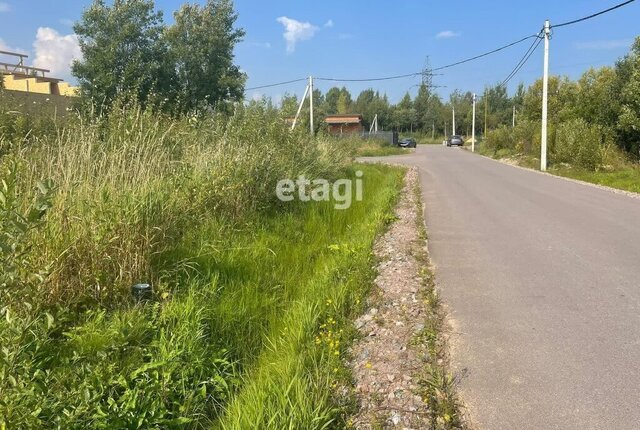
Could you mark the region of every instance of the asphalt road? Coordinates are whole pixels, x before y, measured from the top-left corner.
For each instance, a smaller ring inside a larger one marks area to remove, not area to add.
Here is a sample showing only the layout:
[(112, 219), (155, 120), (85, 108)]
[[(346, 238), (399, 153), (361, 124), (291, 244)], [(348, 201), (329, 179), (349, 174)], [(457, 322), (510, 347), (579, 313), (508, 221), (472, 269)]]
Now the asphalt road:
[(460, 392), (473, 422), (481, 430), (508, 429), (640, 429), (640, 199), (499, 163), (460, 149), (437, 146), (421, 146), (413, 155), (383, 158), (387, 161), (416, 165), (420, 171), (431, 255), (442, 296), (448, 307), (456, 334), (452, 340), (454, 369), (466, 375), (461, 381)]

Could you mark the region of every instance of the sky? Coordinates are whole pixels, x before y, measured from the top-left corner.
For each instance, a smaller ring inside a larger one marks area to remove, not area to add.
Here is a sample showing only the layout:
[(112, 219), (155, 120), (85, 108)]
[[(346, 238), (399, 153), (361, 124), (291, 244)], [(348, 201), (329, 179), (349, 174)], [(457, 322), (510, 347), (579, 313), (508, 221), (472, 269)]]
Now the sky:
[[(376, 0), (326, 0), (322, 1), (284, 0), (235, 0), (239, 24), (246, 32), (245, 40), (236, 47), (236, 62), (248, 75), (247, 88), (302, 78), (309, 76), (344, 79), (376, 78), (418, 72), (428, 65), (434, 68), (482, 53), (538, 32), (547, 18), (553, 24), (571, 20), (611, 7), (622, 0), (553, 0), (523, 1), (512, 0), (474, 1), (397, 0), (393, 2)], [(70, 62), (81, 55), (72, 27), (91, 0), (0, 0), (0, 50), (20, 51), (30, 55), (26, 63), (51, 70), (53, 75), (74, 82), (69, 70)], [(549, 56), (551, 72), (577, 78), (590, 67), (610, 65), (627, 53), (635, 37), (640, 35), (640, 1), (615, 11), (576, 25), (554, 29)], [(482, 93), (484, 87), (503, 81), (527, 50), (531, 42), (526, 42), (486, 58), (443, 71), (442, 75), (434, 77), (434, 84), (443, 87), (436, 90), (445, 98), (455, 89)], [(406, 92), (416, 93), (420, 78), (412, 77), (396, 80), (365, 83), (340, 83), (316, 81), (316, 87), (324, 92), (334, 85), (345, 85), (355, 97), (363, 89), (372, 88), (388, 95), (391, 102), (398, 102)], [(543, 52), (542, 45), (508, 86), (512, 92), (519, 82), (530, 83), (542, 75)], [(301, 96), (307, 86), (303, 83), (246, 92), (248, 98), (272, 97), (276, 102), (286, 93)], [(157, 8), (163, 10), (166, 22), (185, 0), (156, 0)]]

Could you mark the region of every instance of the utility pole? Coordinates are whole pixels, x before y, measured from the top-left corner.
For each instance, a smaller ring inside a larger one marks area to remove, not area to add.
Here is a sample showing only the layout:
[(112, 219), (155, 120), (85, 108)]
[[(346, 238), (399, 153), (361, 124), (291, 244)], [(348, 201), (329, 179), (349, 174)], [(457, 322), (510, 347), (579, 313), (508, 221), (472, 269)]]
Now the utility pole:
[(369, 133), (375, 132), (376, 134), (378, 131), (378, 114), (375, 114), (374, 118), (370, 127)]
[(545, 43), (544, 50), (544, 73), (543, 78), (542, 123), (541, 146), (541, 152), (540, 167), (541, 171), (547, 171), (547, 132), (548, 110), (548, 92), (549, 70), (549, 55), (550, 25), (550, 21), (546, 19), (544, 26), (544, 39)]
[(475, 134), (476, 114), (476, 95), (474, 92), (473, 96), (472, 121), (472, 152), (475, 152)]
[(311, 135), (314, 135), (314, 110), (313, 101), (314, 97), (313, 92), (314, 92), (313, 83), (313, 78), (311, 75), (309, 78), (309, 86), (310, 108), (310, 129)]
[(292, 132), (294, 130), (301, 112), (303, 106), (308, 94), (309, 90), (309, 85), (307, 85), (303, 96), (301, 100), (295, 117), (291, 128)]
[(432, 141), (435, 140), (435, 121), (433, 121), (432, 126)]
[(453, 116), (452, 125), (452, 136), (456, 134), (456, 130), (455, 113), (455, 106), (452, 105)]
[(486, 138), (487, 130), (488, 108), (488, 93), (486, 89), (485, 90), (485, 94), (484, 96), (485, 100), (484, 119), (483, 139), (485, 139)]
[(513, 109), (512, 124), (512, 128), (515, 128), (516, 114), (516, 108), (514, 104)]

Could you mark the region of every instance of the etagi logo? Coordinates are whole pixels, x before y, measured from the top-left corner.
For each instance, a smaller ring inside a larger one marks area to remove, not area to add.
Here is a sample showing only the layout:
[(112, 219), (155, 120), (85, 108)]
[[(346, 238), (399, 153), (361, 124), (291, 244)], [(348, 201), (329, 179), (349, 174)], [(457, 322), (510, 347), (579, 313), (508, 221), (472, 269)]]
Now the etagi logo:
[(297, 180), (287, 179), (280, 180), (277, 184), (276, 189), (276, 194), (279, 200), (286, 202), (290, 202), (296, 199), (296, 188), (297, 190), (297, 197), (300, 201), (305, 202), (314, 201), (318, 202), (335, 200), (334, 208), (338, 210), (345, 210), (351, 208), (354, 192), (356, 201), (362, 201), (363, 195), (362, 179), (363, 175), (363, 171), (356, 171), (355, 175), (357, 179), (353, 180), (349, 179), (340, 179), (331, 184), (328, 180), (322, 179), (309, 180), (303, 175), (299, 176)]

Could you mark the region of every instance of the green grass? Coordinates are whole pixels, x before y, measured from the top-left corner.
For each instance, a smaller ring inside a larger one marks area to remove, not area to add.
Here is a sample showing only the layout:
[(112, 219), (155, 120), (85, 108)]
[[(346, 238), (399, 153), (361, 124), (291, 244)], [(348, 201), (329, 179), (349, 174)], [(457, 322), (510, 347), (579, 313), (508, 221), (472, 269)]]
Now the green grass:
[[(616, 154), (616, 156), (612, 167), (608, 169), (602, 169), (595, 171), (579, 167), (566, 165), (549, 165), (548, 173), (622, 190), (634, 192), (640, 192), (640, 167), (624, 159), (625, 158)], [(476, 151), (481, 154), (496, 159), (508, 159), (520, 166), (536, 170), (539, 170), (540, 164), (539, 158), (533, 156), (521, 154), (514, 150), (508, 149), (501, 149), (497, 151), (479, 146)]]
[(355, 152), (355, 155), (361, 157), (377, 157), (384, 156), (401, 155), (411, 153), (412, 149), (398, 147), (396, 146), (392, 146), (385, 142), (380, 143), (373, 141), (363, 141), (363, 143), (359, 144)]
[(598, 171), (590, 171), (585, 169), (570, 167), (552, 167), (549, 171), (549, 173), (570, 178), (627, 191), (636, 192), (640, 192), (640, 168), (631, 166), (609, 171), (604, 170)]
[[(0, 428), (323, 428), (340, 426), (353, 401), (335, 393), (350, 378), (341, 361), (352, 335), (347, 321), (356, 314), (373, 278), (372, 245), (377, 233), (385, 226), (401, 185), (402, 170), (390, 167), (349, 165), (350, 150), (332, 141), (289, 133), (276, 115), (254, 107), (227, 119), (172, 120), (141, 112), (117, 114), (95, 123), (83, 123), (58, 132), (54, 140), (26, 140), (0, 159), (5, 186), (2, 191), (0, 240), (11, 245), (2, 249), (0, 329)], [(274, 198), (276, 180), (293, 177), (353, 178), (355, 168), (364, 171), (364, 200), (343, 211), (335, 210), (331, 202), (282, 204)], [(156, 294), (151, 302), (135, 304), (128, 289), (135, 282), (152, 282)], [(51, 179), (50, 187), (33, 191), (41, 179)]]

